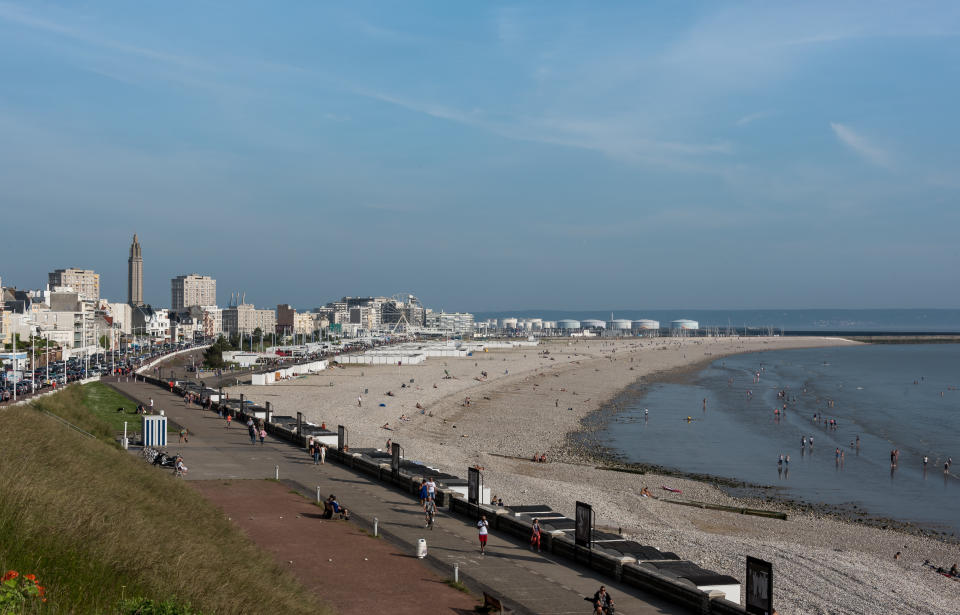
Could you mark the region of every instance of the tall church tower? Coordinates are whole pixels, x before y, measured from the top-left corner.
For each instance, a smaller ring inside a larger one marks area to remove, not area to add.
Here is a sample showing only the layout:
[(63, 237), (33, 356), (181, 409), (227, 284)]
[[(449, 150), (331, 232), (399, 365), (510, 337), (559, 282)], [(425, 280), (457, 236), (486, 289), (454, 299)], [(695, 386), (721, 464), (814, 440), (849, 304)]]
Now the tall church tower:
[(141, 249), (136, 233), (130, 248), (130, 256), (128, 260), (128, 303), (132, 306), (143, 306), (143, 263)]

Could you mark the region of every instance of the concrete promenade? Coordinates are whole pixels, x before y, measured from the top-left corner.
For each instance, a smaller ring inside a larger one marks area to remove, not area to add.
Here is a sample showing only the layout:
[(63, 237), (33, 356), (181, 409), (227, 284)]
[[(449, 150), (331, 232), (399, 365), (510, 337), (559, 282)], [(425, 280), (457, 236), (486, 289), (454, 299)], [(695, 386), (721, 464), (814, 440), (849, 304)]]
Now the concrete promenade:
[[(268, 437), (264, 446), (251, 444), (245, 424), (236, 424), (227, 429), (225, 421), (195, 405), (185, 407), (181, 398), (153, 385), (104, 377), (104, 382), (140, 403), (153, 397), (155, 408), (163, 409), (168, 418), (190, 430), (189, 443), (180, 445), (173, 433), (166, 451), (183, 455), (191, 480), (274, 478), (278, 465), (280, 480), (297, 485), (304, 494), (315, 497), (318, 486), (324, 499), (332, 492), (362, 525), (369, 525), (377, 517), (383, 534), (406, 553), (414, 554), (417, 540), (425, 537), (429, 550), (428, 560), (445, 576), (452, 578), (452, 566), (459, 563), (461, 578), (470, 586), (486, 590), (502, 599), (505, 605), (516, 612), (549, 615), (592, 613), (592, 607), (584, 598), (591, 595), (603, 584), (613, 596), (619, 613), (627, 615), (688, 613), (685, 609), (654, 596), (612, 582), (594, 572), (550, 555), (531, 552), (526, 543), (491, 532), (486, 555), (480, 556), (476, 529), (471, 523), (440, 511), (434, 530), (425, 529), (423, 513), (417, 500), (407, 493), (376, 482), (337, 463), (315, 466), (304, 451), (286, 442)], [(410, 600), (423, 600), (412, 595)], [(367, 581), (390, 582), (384, 579)]]

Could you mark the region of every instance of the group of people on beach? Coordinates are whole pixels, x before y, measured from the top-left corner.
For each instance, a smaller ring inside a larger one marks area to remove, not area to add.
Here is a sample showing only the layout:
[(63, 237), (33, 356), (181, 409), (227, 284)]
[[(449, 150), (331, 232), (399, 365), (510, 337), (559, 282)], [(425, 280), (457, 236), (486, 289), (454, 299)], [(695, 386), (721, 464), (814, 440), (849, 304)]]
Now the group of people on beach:
[(547, 456), (545, 453), (541, 454), (536, 453), (532, 456), (531, 461), (541, 463), (546, 463), (547, 461)]

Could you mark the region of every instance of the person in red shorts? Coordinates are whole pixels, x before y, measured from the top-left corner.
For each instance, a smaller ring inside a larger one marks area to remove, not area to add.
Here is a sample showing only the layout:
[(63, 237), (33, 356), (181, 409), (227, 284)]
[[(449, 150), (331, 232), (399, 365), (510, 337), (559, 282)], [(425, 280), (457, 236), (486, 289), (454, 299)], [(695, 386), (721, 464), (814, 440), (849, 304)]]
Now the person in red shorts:
[(533, 521), (531, 538), (530, 539), (530, 547), (532, 551), (535, 547), (538, 553), (541, 551), (541, 529), (539, 521), (536, 517)]
[(477, 523), (479, 534), (480, 551), (481, 555), (485, 554), (485, 548), (487, 543), (489, 522), (486, 519), (485, 515), (482, 515), (480, 519)]

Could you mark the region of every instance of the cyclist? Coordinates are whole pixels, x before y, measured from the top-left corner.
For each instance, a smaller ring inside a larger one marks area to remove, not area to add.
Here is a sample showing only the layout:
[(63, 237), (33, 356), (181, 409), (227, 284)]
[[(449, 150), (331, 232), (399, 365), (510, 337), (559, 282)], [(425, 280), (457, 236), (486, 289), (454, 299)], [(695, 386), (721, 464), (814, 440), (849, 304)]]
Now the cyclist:
[(426, 520), (425, 528), (433, 529), (436, 511), (436, 506), (433, 498), (427, 498), (424, 503), (425, 520)]

